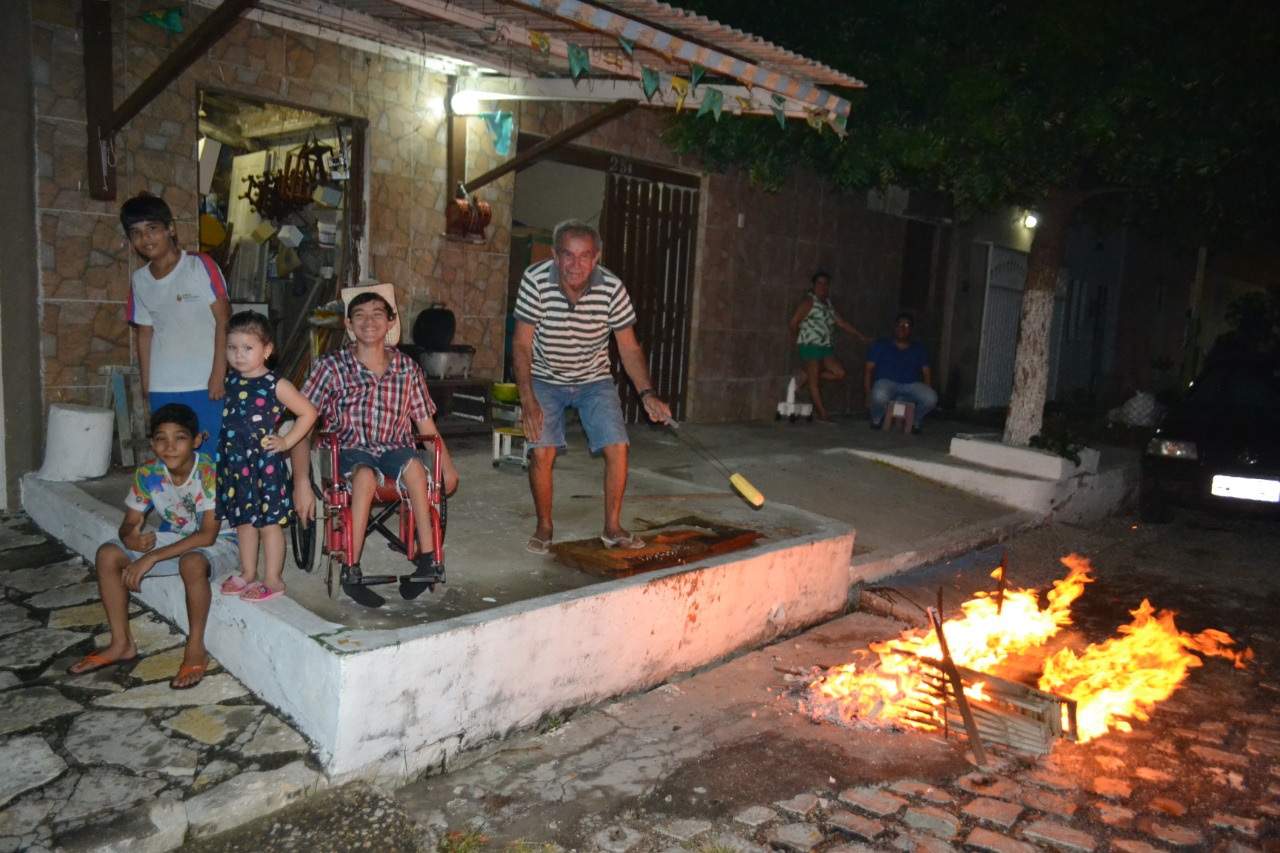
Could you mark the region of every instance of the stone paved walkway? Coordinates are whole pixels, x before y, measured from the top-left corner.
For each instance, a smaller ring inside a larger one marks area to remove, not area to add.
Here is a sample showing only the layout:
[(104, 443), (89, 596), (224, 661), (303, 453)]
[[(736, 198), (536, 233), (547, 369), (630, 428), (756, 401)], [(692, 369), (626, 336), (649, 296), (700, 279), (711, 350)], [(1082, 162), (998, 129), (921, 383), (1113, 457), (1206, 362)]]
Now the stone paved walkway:
[(23, 515), (0, 518), (0, 703), (0, 851), (99, 850), (164, 851), (180, 845), (185, 837), (215, 834), (244, 822), (246, 801), (267, 812), (307, 796), (326, 784), (306, 740), (215, 664), (196, 689), (175, 692), (167, 684), (181, 662), (183, 633), (134, 604), (130, 621), (141, 655), (137, 663), (76, 677), (68, 676), (66, 667), (105, 642), (105, 623), (90, 565), (38, 531)]

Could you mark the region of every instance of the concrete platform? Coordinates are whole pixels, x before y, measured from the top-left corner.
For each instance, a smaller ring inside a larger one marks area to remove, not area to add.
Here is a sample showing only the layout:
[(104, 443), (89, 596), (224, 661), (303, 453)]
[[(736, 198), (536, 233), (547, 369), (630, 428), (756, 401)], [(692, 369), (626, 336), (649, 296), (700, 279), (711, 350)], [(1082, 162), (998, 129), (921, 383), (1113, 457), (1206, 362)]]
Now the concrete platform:
[[(669, 432), (639, 426), (632, 431), (632, 474), (623, 521), (637, 531), (689, 515), (758, 531), (762, 538), (749, 550), (621, 580), (603, 580), (523, 550), (534, 523), (525, 479), (518, 468), (491, 468), (488, 437), (450, 440), (463, 485), (451, 503), (446, 544), (447, 585), (413, 602), (400, 601), (390, 586), (388, 606), (371, 611), (342, 598), (328, 599), (321, 576), (287, 568), (288, 598), (259, 607), (215, 594), (209, 632), (210, 651), (256, 694), (282, 711), (316, 744), (329, 777), (396, 781), (447, 765), (458, 755), (559, 712), (650, 686), (818, 623), (844, 611), (852, 582), (872, 580), (994, 539), (1042, 519), (853, 455), (850, 448), (943, 457), (953, 429), (936, 423), (927, 437), (874, 433), (855, 419), (836, 429), (804, 424), (750, 424), (685, 430), (766, 495), (766, 506), (757, 512), (732, 495), (724, 477)], [(129, 474), (119, 472), (77, 485), (24, 479), (23, 507), (36, 523), (87, 557), (116, 530)], [(601, 465), (573, 438), (557, 467), (556, 540), (591, 538), (601, 530)], [(185, 627), (180, 583), (158, 578), (144, 585), (143, 600), (165, 617)], [(370, 550), (365, 561), (385, 560), (390, 571), (400, 556)]]

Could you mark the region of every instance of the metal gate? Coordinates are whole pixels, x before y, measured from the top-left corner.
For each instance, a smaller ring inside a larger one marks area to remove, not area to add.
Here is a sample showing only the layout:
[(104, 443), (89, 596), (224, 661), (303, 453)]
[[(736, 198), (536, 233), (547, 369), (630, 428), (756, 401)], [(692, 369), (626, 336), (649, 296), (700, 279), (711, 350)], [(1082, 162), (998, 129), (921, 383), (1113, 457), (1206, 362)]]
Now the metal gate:
[[(1027, 271), (1027, 254), (991, 245), (989, 249), (987, 278), (974, 399), (974, 409), (1002, 407), (1011, 402), (1014, 366), (1022, 300)], [(1065, 269), (1060, 272), (1054, 305), (1049, 353), (1049, 374), (1046, 399), (1053, 400), (1056, 396), (1060, 349), (1065, 318), (1064, 305)]]
[[(698, 189), (625, 174), (608, 173), (601, 230), (604, 246), (602, 264), (622, 278), (637, 312), (636, 335), (644, 349), (655, 390), (670, 405), (677, 420), (685, 415), (698, 205)], [(628, 424), (647, 420), (632, 385), (625, 377), (615, 346), (611, 348), (612, 368), (620, 383), (624, 414)]]

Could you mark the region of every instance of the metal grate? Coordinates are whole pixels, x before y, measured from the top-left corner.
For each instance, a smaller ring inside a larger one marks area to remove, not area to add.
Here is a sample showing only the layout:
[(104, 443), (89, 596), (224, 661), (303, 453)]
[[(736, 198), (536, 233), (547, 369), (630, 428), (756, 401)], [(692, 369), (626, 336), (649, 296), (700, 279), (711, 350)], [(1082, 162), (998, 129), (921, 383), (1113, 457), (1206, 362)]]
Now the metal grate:
[[(1079, 740), (1076, 719), (1076, 702), (1022, 684), (957, 665), (968, 699), (968, 704), (983, 742), (1001, 744), (1016, 750), (1037, 754), (1049, 753), (1056, 739)], [(925, 695), (914, 697), (920, 716), (912, 718), (918, 723), (940, 729), (964, 730), (964, 723), (942, 661), (920, 656), (915, 659), (920, 663)], [(975, 698), (970, 688), (982, 684), (982, 696)]]

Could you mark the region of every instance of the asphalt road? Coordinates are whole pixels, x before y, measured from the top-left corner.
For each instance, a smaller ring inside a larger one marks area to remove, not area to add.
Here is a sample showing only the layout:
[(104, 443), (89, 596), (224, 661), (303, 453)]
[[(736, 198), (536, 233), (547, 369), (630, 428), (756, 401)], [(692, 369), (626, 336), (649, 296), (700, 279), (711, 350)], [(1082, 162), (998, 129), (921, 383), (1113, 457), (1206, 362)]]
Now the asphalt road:
[[(1049, 525), (1020, 534), (1006, 543), (957, 559), (908, 572), (882, 582), (913, 602), (932, 604), (942, 592), (945, 607), (953, 606), (991, 583), (986, 575), (1004, 552), (1008, 554), (1010, 584), (1043, 589), (1066, 573), (1060, 558), (1073, 552), (1091, 560), (1096, 580), (1077, 604), (1074, 630), (1092, 641), (1109, 636), (1145, 598), (1158, 608), (1176, 611), (1179, 629), (1192, 633), (1215, 627), (1256, 652), (1250, 684), (1271, 697), (1262, 707), (1274, 707), (1277, 684), (1274, 668), (1280, 660), (1280, 557), (1280, 522), (1216, 518), (1202, 513), (1180, 512), (1172, 525), (1142, 526), (1133, 515), (1118, 515), (1088, 527)], [(378, 792), (359, 785), (341, 788), (188, 849), (204, 851), (283, 850), (441, 850), (454, 853), (457, 843), (437, 847), (445, 828), (440, 811), (412, 807), (434, 790), (456, 797), (482, 769), (487, 758), (472, 767), (414, 784), (398, 792)], [(608, 826), (612, 817), (643, 825), (649, 798), (642, 794), (627, 802), (600, 801), (594, 808), (618, 814), (596, 813), (584, 827)], [(579, 850), (597, 847), (588, 837), (574, 837), (564, 822), (550, 822), (561, 829), (542, 838), (522, 833), (523, 842), (536, 845), (551, 842)], [(503, 751), (537, 750), (539, 741), (555, 734), (516, 735)], [(631, 850), (664, 850), (672, 843), (657, 835)], [(771, 777), (779, 786), (790, 784), (787, 772), (776, 772), (754, 782), (757, 788)], [(506, 849), (500, 828), (486, 849)], [(770, 790), (753, 790), (756, 801), (770, 802)], [(793, 797), (795, 790), (777, 790), (777, 799)], [(1276, 843), (1269, 834), (1253, 843)]]

